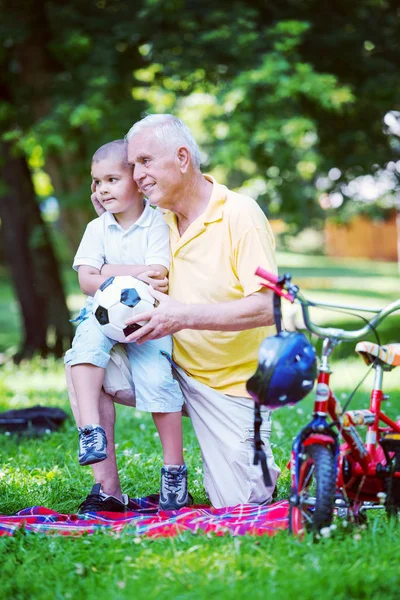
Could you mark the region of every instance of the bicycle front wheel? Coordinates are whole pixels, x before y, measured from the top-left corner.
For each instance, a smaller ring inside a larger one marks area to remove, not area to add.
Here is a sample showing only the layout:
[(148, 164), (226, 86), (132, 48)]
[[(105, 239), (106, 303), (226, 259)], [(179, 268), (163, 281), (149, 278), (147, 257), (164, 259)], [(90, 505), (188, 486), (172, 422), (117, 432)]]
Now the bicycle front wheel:
[(319, 532), (323, 527), (331, 526), (333, 515), (336, 478), (334, 454), (330, 448), (318, 444), (314, 444), (304, 448), (302, 452), (303, 458), (300, 467), (298, 485), (298, 489), (292, 491), (289, 507), (289, 530), (295, 535), (302, 536), (307, 531)]

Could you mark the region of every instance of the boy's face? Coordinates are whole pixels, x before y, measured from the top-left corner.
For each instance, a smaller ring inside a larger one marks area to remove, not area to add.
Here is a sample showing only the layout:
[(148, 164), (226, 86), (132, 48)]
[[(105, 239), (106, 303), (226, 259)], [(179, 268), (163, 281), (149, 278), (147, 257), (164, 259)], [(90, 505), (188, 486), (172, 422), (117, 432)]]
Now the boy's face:
[(118, 214), (133, 212), (134, 215), (137, 210), (138, 206), (143, 207), (143, 197), (133, 179), (131, 167), (123, 165), (119, 160), (111, 157), (100, 161), (93, 162), (91, 173), (96, 194), (99, 201), (105, 210), (112, 213), (118, 218)]

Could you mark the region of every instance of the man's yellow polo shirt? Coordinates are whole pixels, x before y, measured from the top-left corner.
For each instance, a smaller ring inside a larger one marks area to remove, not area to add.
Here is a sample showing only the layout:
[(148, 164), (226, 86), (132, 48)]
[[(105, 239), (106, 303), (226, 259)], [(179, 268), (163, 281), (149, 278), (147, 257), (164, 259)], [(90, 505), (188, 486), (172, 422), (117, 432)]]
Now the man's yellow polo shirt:
[[(267, 219), (257, 203), (251, 198), (232, 192), (209, 176), (205, 176), (214, 186), (206, 211), (193, 222), (181, 237), (178, 232), (176, 216), (168, 211), (163, 215), (170, 228), (171, 263), (169, 277), (169, 295), (176, 300), (189, 304), (216, 303), (237, 300), (261, 290), (260, 279), (254, 274), (258, 265), (276, 273), (273, 233)], [(180, 331), (173, 336), (174, 344), (173, 356), (176, 363), (197, 380), (222, 393), (237, 396), (248, 396), (245, 386), (246, 382), (256, 369), (260, 343), (267, 336), (275, 333), (275, 327), (261, 327), (243, 331), (200, 331), (187, 329)]]

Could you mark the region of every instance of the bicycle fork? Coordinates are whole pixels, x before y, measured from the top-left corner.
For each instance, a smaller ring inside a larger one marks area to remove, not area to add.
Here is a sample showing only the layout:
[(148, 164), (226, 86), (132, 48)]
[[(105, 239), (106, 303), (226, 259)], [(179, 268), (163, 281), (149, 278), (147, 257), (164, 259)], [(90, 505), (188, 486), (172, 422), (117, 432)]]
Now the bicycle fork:
[(316, 394), (316, 405), (318, 404), (319, 410), (314, 412), (314, 417), (300, 432), (293, 442), (291, 457), (291, 485), (292, 489), (291, 500), (295, 505), (298, 500), (298, 494), (300, 478), (300, 472), (303, 462), (307, 456), (307, 448), (314, 446), (323, 446), (329, 449), (334, 458), (334, 465), (335, 471), (337, 470), (339, 451), (339, 446), (337, 434), (332, 429), (326, 419), (327, 412), (321, 410), (323, 402), (327, 405), (329, 394), (329, 387), (325, 384), (318, 383)]
[(314, 405), (313, 419), (303, 428), (295, 439), (292, 447), (291, 460), (291, 504), (298, 505), (301, 500), (299, 490), (302, 486), (300, 473), (303, 463), (307, 458), (307, 448), (314, 446), (324, 446), (333, 454), (335, 472), (337, 468), (339, 452), (339, 445), (337, 435), (332, 429), (326, 419), (328, 412), (329, 401), (332, 396), (329, 385), (331, 371), (329, 367), (329, 357), (337, 343), (327, 338), (323, 343), (323, 350), (316, 389), (316, 395)]

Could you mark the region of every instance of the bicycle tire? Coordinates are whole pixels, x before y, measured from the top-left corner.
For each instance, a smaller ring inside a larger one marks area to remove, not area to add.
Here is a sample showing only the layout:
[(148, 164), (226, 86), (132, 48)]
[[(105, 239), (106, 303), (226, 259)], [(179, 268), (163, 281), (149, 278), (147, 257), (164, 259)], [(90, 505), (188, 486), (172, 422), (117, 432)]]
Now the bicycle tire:
[[(390, 480), (389, 478), (384, 480), (384, 490), (387, 495), (385, 502), (386, 515), (390, 518), (397, 518), (399, 514), (400, 510), (400, 479), (396, 478)], [(400, 471), (400, 452), (398, 449), (395, 453), (393, 460), (395, 461), (395, 471), (398, 472)]]
[[(313, 444), (302, 450), (304, 457), (301, 463), (297, 490), (292, 490), (294, 496), (297, 491), (298, 501), (289, 501), (289, 531), (295, 535), (302, 536), (307, 531), (317, 533), (324, 527), (328, 527), (332, 524), (336, 483), (335, 459), (332, 450), (328, 447), (317, 444)], [(310, 502), (312, 497), (314, 503)]]

